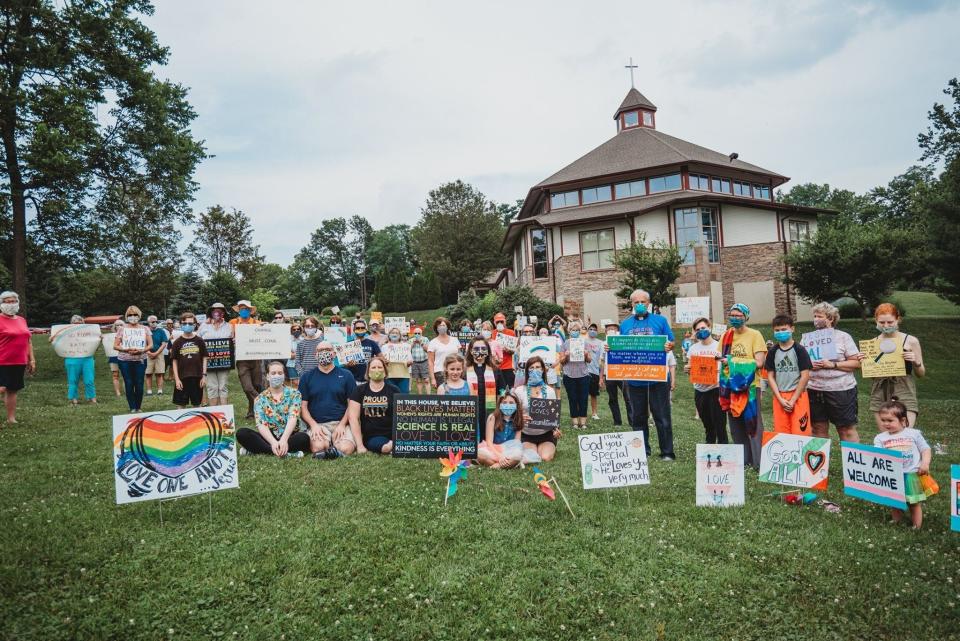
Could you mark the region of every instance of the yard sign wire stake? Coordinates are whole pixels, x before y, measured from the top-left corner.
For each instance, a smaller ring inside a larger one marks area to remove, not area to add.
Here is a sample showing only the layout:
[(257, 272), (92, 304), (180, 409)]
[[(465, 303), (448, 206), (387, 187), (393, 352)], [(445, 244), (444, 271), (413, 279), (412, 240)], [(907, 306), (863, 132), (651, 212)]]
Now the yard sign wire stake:
[[(161, 527), (164, 527), (163, 510), (163, 503), (171, 501), (176, 501), (183, 498), (188, 498), (195, 495), (188, 495), (169, 498), (161, 499), (157, 501), (159, 509)], [(213, 522), (212, 507), (212, 492), (205, 492), (208, 499), (208, 518), (211, 523)]]
[(573, 518), (577, 518), (573, 511), (567, 499), (567, 498), (554, 477), (552, 477), (549, 482), (553, 484), (563, 500), (568, 510)]

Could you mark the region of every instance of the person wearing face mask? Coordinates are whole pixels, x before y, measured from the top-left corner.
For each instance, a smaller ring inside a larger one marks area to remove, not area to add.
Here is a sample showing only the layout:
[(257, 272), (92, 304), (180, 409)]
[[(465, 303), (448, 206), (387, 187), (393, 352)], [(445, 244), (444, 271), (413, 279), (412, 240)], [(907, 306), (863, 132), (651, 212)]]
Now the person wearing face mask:
[(297, 361), (297, 349), (302, 339), (303, 332), (300, 324), (296, 322), (291, 324), (290, 331), (291, 336), (290, 341), (290, 357), (286, 362), (286, 369), (288, 382), (292, 387), (296, 387), (298, 383), (300, 375), (296, 367)]
[(392, 327), (387, 334), (387, 341), (381, 348), (381, 354), (387, 360), (387, 382), (399, 389), (400, 393), (408, 394), (410, 390), (410, 384), (412, 359), (411, 352), (402, 339), (400, 328)]
[(208, 362), (206, 381), (206, 394), (208, 405), (213, 406), (229, 404), (228, 393), (228, 383), (230, 371), (232, 367), (234, 348), (233, 342), (234, 334), (233, 326), (226, 321), (226, 307), (221, 303), (217, 302), (212, 304), (207, 311), (207, 320), (194, 330), (204, 341), (209, 355), (216, 352), (215, 343), (226, 344), (231, 356), (230, 362), (215, 366), (214, 362)]
[[(513, 388), (515, 379), (514, 372), (514, 351), (503, 346), (501, 357), (497, 366), (492, 360), (491, 363), (498, 367), (502, 379), (509, 388)], [(502, 334), (506, 336), (516, 337), (516, 332), (512, 329), (507, 328), (506, 317), (501, 311), (494, 316), (493, 321), (495, 328), (492, 335), (492, 340), (497, 341), (498, 335)]]
[(369, 323), (370, 332), (367, 338), (376, 343), (379, 347), (386, 343), (388, 339), (387, 335), (382, 332), (381, 324), (375, 320), (371, 320), (370, 325)]
[(527, 361), (525, 368), (527, 379), (524, 385), (513, 388), (513, 395), (518, 401), (519, 406), (518, 411), (524, 414), (524, 422), (521, 431), (521, 443), (525, 449), (532, 450), (544, 461), (550, 461), (555, 457), (557, 441), (562, 435), (560, 428), (551, 429), (548, 427), (536, 426), (530, 422), (529, 408), (531, 399), (546, 399), (550, 400), (558, 398), (555, 392), (546, 382), (545, 377), (547, 366), (540, 356), (532, 356)]
[(147, 353), (146, 368), (146, 396), (152, 396), (154, 382), (157, 389), (157, 395), (163, 395), (163, 383), (166, 366), (165, 360), (163, 355), (168, 345), (170, 337), (164, 328), (160, 326), (157, 316), (149, 315), (147, 321), (151, 333), (153, 348)]
[(268, 387), (257, 396), (255, 403), (256, 431), (249, 428), (239, 428), (236, 432), (237, 441), (242, 448), (241, 453), (258, 454), (272, 454), (277, 457), (296, 456), (300, 457), (311, 451), (311, 440), (307, 432), (297, 431), (302, 408), (302, 397), (298, 390), (285, 386), (285, 365), (279, 361), (273, 361), (267, 366), (267, 379)]
[(353, 453), (357, 447), (352, 430), (348, 428), (348, 402), (356, 388), (355, 378), (349, 370), (335, 365), (335, 353), (333, 345), (327, 341), (320, 341), (316, 351), (317, 367), (303, 374), (299, 384), (299, 391), (302, 397), (301, 419), (309, 426), (311, 451), (316, 459), (334, 459)]
[(495, 469), (509, 469), (518, 465), (522, 457), (522, 445), (520, 438), (524, 425), (524, 416), (520, 408), (518, 400), (512, 391), (505, 391), (498, 400), (496, 409), (488, 415), (485, 425), (484, 436), (478, 448), (478, 464)]
[[(882, 405), (892, 400), (897, 400), (907, 408), (907, 427), (913, 427), (916, 423), (919, 412), (919, 406), (915, 379), (924, 377), (926, 373), (921, 345), (916, 337), (900, 331), (901, 314), (896, 306), (890, 303), (884, 303), (877, 306), (875, 313), (876, 328), (879, 333), (878, 340), (892, 342), (893, 346), (901, 346), (906, 368), (904, 376), (877, 378), (872, 378), (869, 409), (874, 413), (878, 431), (884, 432), (879, 413)], [(862, 353), (857, 356), (861, 362), (865, 357)]]
[(518, 344), (518, 351), (514, 358), (515, 365), (514, 376), (515, 374), (514, 385), (516, 387), (524, 385), (526, 378), (526, 371), (525, 373), (526, 362), (522, 360), (520, 355), (523, 350), (519, 349), (522, 341), (536, 338), (536, 328), (530, 324), (525, 324), (520, 329), (520, 339), (521, 343)]
[(504, 354), (504, 349), (499, 343), (493, 340), (495, 331), (494, 326), (490, 321), (483, 321), (480, 326), (480, 332), (479, 336), (487, 340), (491, 350), (491, 363), (499, 367), (503, 360)]
[[(246, 419), (254, 419), (254, 403), (262, 388), (261, 365), (260, 360), (242, 360), (236, 362), (237, 373), (241, 386), (248, 401), (248, 411), (246, 415)], [(255, 317), (257, 309), (249, 300), (240, 300), (232, 309), (238, 314), (237, 318), (231, 319), (230, 323), (234, 328), (234, 338), (237, 325), (245, 324), (256, 325), (262, 324)]]
[[(118, 397), (122, 395), (120, 384), (119, 360), (116, 354), (112, 356), (108, 356), (108, 364), (111, 371), (112, 384), (115, 391), (115, 396)], [(113, 324), (112, 329), (113, 335), (115, 338), (115, 335), (124, 324), (123, 320), (117, 319)], [(112, 347), (112, 338), (110, 338), (110, 343)]]
[[(82, 382), (86, 399), (93, 404), (97, 404), (95, 384), (95, 370), (94, 355), (83, 357), (64, 357), (64, 364), (67, 376), (68, 389), (67, 393), (70, 404), (79, 405), (79, 387)], [(84, 324), (84, 318), (79, 315), (73, 315), (69, 324)], [(54, 342), (55, 336), (50, 335), (50, 342)]]
[[(617, 380), (613, 381), (607, 380), (605, 376), (606, 358), (605, 342), (601, 357), (599, 385), (605, 389), (608, 397), (608, 406), (610, 410), (614, 426), (620, 426), (623, 424), (621, 411), (619, 401), (619, 396), (622, 392), (624, 399), (624, 405), (628, 414), (628, 424), (632, 424), (629, 417), (631, 410), (629, 400), (627, 396), (627, 389), (625, 382)], [(619, 324), (610, 319), (604, 319), (605, 336), (619, 335)]]
[(366, 375), (367, 365), (372, 357), (381, 354), (381, 348), (379, 344), (368, 335), (366, 323), (362, 320), (354, 322), (353, 335), (354, 339), (359, 341), (363, 352), (363, 360), (348, 365), (347, 368), (353, 375), (358, 384), (366, 381)]
[(379, 454), (389, 454), (393, 451), (392, 432), (394, 401), (395, 395), (402, 392), (385, 378), (389, 365), (383, 355), (372, 357), (367, 366), (366, 382), (357, 386), (350, 398), (348, 406), (349, 424), (358, 453), (372, 452)]
[(309, 316), (303, 320), (303, 333), (298, 342), (295, 353), (295, 368), (299, 378), (301, 378), (308, 372), (317, 367), (316, 354), (317, 347), (324, 339), (323, 329), (319, 320), (313, 316)]
[[(705, 429), (705, 444), (727, 444), (726, 417), (719, 403), (719, 384), (693, 384), (694, 390), (694, 400), (697, 414)], [(702, 356), (712, 358), (717, 361), (718, 374), (721, 360), (720, 344), (713, 338), (711, 330), (712, 326), (710, 319), (706, 318), (697, 318), (693, 324), (693, 337), (697, 341), (691, 343), (688, 349), (688, 355), (683, 370), (689, 374), (691, 368), (690, 359), (695, 356)]]
[(744, 447), (744, 466), (750, 465), (759, 470), (762, 442), (763, 424), (760, 412), (760, 379), (759, 372), (763, 367), (768, 348), (761, 333), (747, 326), (751, 309), (743, 303), (735, 303), (728, 311), (728, 328), (721, 340), (722, 363), (719, 377), (720, 407), (727, 413), (731, 439)]
[[(675, 461), (672, 425), (670, 390), (671, 382), (635, 381), (627, 381), (631, 406), (631, 427), (644, 433), (644, 443), (648, 457), (650, 453), (648, 417), (652, 413), (657, 432), (662, 461)], [(666, 337), (665, 352), (672, 352), (675, 338), (668, 322), (662, 315), (652, 312), (650, 294), (641, 288), (631, 293), (630, 300), (632, 314), (620, 322), (619, 331), (621, 335), (653, 335)]]
[(416, 389), (418, 394), (431, 394), (431, 374), (429, 358), (427, 350), (429, 342), (423, 335), (423, 327), (417, 326), (413, 326), (413, 335), (408, 341), (411, 347), (411, 354), (412, 360), (410, 370), (411, 379), (416, 383)]
[(436, 337), (429, 342), (427, 348), (430, 371), (433, 373), (435, 385), (438, 387), (444, 383), (444, 364), (448, 355), (457, 354), (461, 351), (461, 343), (449, 334), (451, 325), (447, 319), (441, 316), (435, 319), (433, 326)]
[[(582, 324), (579, 320), (571, 319), (568, 324), (569, 337), (563, 344), (558, 354), (558, 360), (562, 366), (563, 376), (563, 383), (567, 396), (573, 429), (585, 429), (587, 420), (587, 403), (589, 394), (590, 378), (588, 370), (588, 364), (592, 357), (589, 351), (585, 347), (585, 339), (581, 336)], [(578, 359), (572, 354), (571, 346), (576, 342), (582, 343), (584, 348)]]
[(776, 344), (768, 350), (764, 365), (769, 387), (774, 396), (773, 411), (773, 428), (775, 432), (806, 436), (812, 436), (809, 401), (806, 389), (812, 367), (812, 362), (806, 349), (793, 339), (794, 325), (793, 318), (787, 315), (780, 314), (774, 317), (772, 324)]
[(815, 330), (827, 330), (832, 332), (837, 357), (833, 360), (813, 360), (808, 387), (813, 437), (829, 438), (829, 423), (834, 423), (841, 441), (859, 442), (857, 381), (854, 374), (860, 367), (858, 346), (849, 333), (839, 330), (836, 326), (840, 317), (838, 309), (830, 303), (822, 302), (813, 306), (812, 313)]
[(37, 368), (31, 341), (31, 335), (25, 319), (19, 315), (20, 301), (18, 294), (11, 291), (4, 291), (0, 296), (0, 391), (5, 393), (7, 423), (16, 424), (16, 409), (18, 392), (24, 388), (24, 372), (34, 373)]
[(168, 319), (164, 321), (163, 325), (168, 337), (168, 343), (164, 350), (164, 355), (165, 369), (164, 380), (170, 382), (173, 380), (172, 373), (172, 361), (171, 350), (173, 341), (182, 334), (182, 330), (180, 329), (179, 322), (172, 319)]
[(591, 418), (594, 420), (599, 420), (598, 407), (598, 402), (600, 391), (600, 367), (602, 362), (604, 351), (604, 342), (598, 339), (599, 334), (597, 324), (591, 323), (587, 330), (587, 337), (585, 341), (585, 350), (589, 353), (591, 357), (587, 364), (588, 375), (590, 376), (589, 395), (591, 411)]
[(479, 337), (472, 340), (468, 345), (466, 356), (466, 380), (472, 396), (478, 397), (478, 418), (477, 422), (478, 430), (478, 443), (483, 433), (488, 414), (495, 409), (499, 390), (505, 389), (506, 385), (499, 369), (494, 366), (490, 360), (491, 351), (488, 342), (484, 339)]
[(196, 408), (201, 405), (208, 361), (208, 355), (204, 340), (196, 334), (197, 323), (195, 315), (191, 312), (184, 312), (181, 316), (181, 335), (174, 340), (171, 350), (172, 357), (171, 368), (173, 372), (174, 384), (173, 403), (181, 410), (189, 404)]
[(118, 352), (119, 368), (124, 381), (127, 402), (131, 413), (140, 412), (144, 393), (144, 381), (147, 355), (152, 349), (152, 336), (150, 330), (141, 324), (142, 313), (137, 306), (129, 306), (125, 313), (126, 324), (120, 328), (115, 337), (114, 347)]

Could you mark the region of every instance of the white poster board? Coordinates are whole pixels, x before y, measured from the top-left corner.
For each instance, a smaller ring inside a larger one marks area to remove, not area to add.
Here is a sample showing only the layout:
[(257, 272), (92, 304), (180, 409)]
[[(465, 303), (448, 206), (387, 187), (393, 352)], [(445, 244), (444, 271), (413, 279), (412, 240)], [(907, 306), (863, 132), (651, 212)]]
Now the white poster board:
[(384, 322), (384, 331), (388, 333), (391, 329), (396, 328), (400, 330), (402, 336), (406, 336), (409, 334), (410, 324), (408, 320), (404, 317), (385, 317)]
[(365, 356), (361, 342), (357, 339), (343, 344), (335, 344), (334, 347), (337, 359), (341, 366), (346, 366), (365, 362)]
[(412, 349), (410, 344), (405, 342), (395, 343), (388, 342), (381, 346), (381, 352), (386, 357), (389, 362), (395, 362), (406, 363), (412, 361)]
[(238, 481), (233, 409), (231, 405), (113, 416), (113, 455), (116, 503), (123, 504), (156, 499), (173, 498), (238, 487)]
[(346, 344), (348, 339), (346, 327), (336, 326), (338, 327), (325, 327), (323, 333), (324, 339), (335, 346)]
[(555, 338), (551, 336), (545, 337), (528, 337), (530, 340), (523, 342), (525, 343), (520, 349), (519, 355), (521, 362), (525, 363), (531, 356), (540, 356), (549, 367), (555, 365), (557, 358), (557, 342)]
[(495, 340), (507, 351), (515, 352), (518, 348), (519, 340), (517, 336), (514, 336), (498, 331)]
[(742, 444), (697, 444), (696, 449), (696, 506), (719, 507), (741, 506), (745, 503), (743, 457), (744, 453)]
[(289, 309), (284, 309), (276, 310), (279, 312), (286, 318), (302, 318), (305, 314), (303, 308), (293, 308)]
[(675, 299), (674, 309), (675, 323), (679, 325), (691, 325), (697, 318), (710, 318), (710, 297), (684, 297)]
[(903, 463), (903, 456), (901, 452), (858, 443), (840, 441), (841, 449), (844, 490), (845, 494), (867, 501), (903, 510), (907, 509), (904, 480)]
[(571, 338), (568, 342), (569, 353), (568, 353), (570, 362), (585, 362), (585, 340), (582, 338)]
[(829, 459), (831, 442), (829, 438), (819, 438), (772, 432), (764, 432), (759, 473), (759, 481), (812, 489), (826, 489), (829, 469)]
[(102, 340), (101, 330), (98, 324), (64, 324), (62, 325), (52, 325), (50, 335), (50, 339), (57, 355), (64, 358), (71, 357), (75, 358), (92, 356), (100, 345)]
[(582, 478), (584, 489), (598, 489), (648, 484), (650, 480), (642, 432), (636, 431), (583, 435), (578, 438)]
[(811, 360), (838, 361), (838, 353), (836, 339), (836, 329), (829, 328), (803, 334), (801, 338), (801, 344), (807, 351)]
[(719, 339), (727, 330), (727, 325), (720, 323), (714, 323), (711, 332), (712, 336)]
[(235, 328), (235, 357), (236, 361), (249, 360), (261, 360), (278, 359), (285, 362), (290, 356), (290, 325), (285, 324), (265, 324), (261, 325), (249, 324), (238, 324)]
[(116, 337), (116, 333), (109, 333), (101, 336), (101, 342), (105, 353), (108, 358), (112, 358), (117, 357), (118, 353), (114, 346), (114, 342)]

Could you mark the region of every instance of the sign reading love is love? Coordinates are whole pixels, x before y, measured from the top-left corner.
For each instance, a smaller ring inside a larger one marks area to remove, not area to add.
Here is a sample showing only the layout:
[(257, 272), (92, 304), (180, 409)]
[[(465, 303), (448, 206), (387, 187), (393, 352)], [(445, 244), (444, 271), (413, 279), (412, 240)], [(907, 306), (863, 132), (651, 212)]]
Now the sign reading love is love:
[(95, 324), (65, 324), (51, 326), (50, 339), (56, 353), (61, 357), (85, 357), (92, 356), (100, 345), (102, 340), (100, 327)]
[(113, 416), (113, 433), (114, 473), (117, 504), (178, 497), (237, 487), (238, 481), (233, 409), (232, 404), (200, 409), (171, 410), (162, 412)]
[(817, 489), (826, 489), (829, 466), (830, 439), (809, 437), (772, 432), (764, 432), (759, 473), (760, 481), (790, 486)]

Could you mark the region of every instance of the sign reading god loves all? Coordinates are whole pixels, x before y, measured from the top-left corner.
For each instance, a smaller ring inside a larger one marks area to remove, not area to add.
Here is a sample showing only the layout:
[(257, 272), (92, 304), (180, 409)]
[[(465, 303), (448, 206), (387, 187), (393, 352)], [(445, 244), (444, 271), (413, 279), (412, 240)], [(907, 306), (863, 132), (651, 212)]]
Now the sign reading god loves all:
[(394, 446), (392, 456), (399, 458), (432, 458), (444, 456), (451, 450), (461, 450), (465, 458), (477, 458), (477, 397), (438, 395), (395, 395), (393, 431)]
[(271, 323), (262, 325), (246, 324), (238, 324), (235, 329), (235, 348), (237, 361), (279, 359), (285, 362), (290, 357), (290, 325), (286, 324)]
[(50, 335), (50, 340), (57, 355), (64, 358), (71, 357), (85, 357), (92, 356), (100, 345), (102, 339), (100, 327), (95, 324), (65, 324), (63, 325), (52, 325)]
[(737, 444), (698, 444), (696, 448), (696, 506), (719, 507), (741, 506), (745, 503), (743, 457), (744, 451), (742, 446)]
[(528, 410), (529, 416), (526, 425), (532, 428), (549, 429), (554, 430), (559, 428), (560, 424), (561, 401), (556, 399), (534, 398), (530, 398), (528, 404)]
[(582, 477), (584, 489), (599, 489), (635, 485), (650, 484), (650, 479), (642, 431), (582, 435), (578, 439)]
[(607, 335), (606, 340), (609, 350), (606, 356), (606, 379), (611, 380), (624, 380), (665, 382), (668, 376), (667, 357), (665, 349), (667, 337), (662, 335)]
[(773, 432), (764, 432), (759, 473), (759, 481), (813, 489), (826, 489), (829, 467), (830, 439), (809, 437)]
[(117, 505), (148, 500), (170, 498), (238, 487), (238, 481), (233, 412), (231, 404), (215, 407), (113, 416), (113, 445), (114, 473)]
[(843, 473), (844, 493), (863, 500), (903, 510), (907, 509), (905, 493), (902, 454), (898, 451), (852, 442), (841, 442)]

